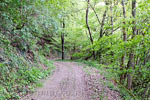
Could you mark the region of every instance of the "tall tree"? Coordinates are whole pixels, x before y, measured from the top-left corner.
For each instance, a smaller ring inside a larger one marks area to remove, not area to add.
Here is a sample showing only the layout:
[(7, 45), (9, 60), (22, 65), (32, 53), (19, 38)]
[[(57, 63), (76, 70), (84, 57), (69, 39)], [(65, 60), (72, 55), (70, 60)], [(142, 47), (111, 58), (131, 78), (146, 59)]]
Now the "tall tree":
[[(61, 33), (61, 38), (62, 50), (62, 60), (64, 60), (64, 32)], [(62, 26), (64, 30), (65, 27), (65, 23), (63, 18), (63, 23)]]
[(104, 12), (103, 17), (101, 22), (100, 33), (100, 37), (98, 38), (102, 38), (103, 36), (103, 27), (105, 22), (107, 10), (107, 7)]
[[(124, 27), (126, 23), (127, 22), (123, 21), (123, 26), (122, 30), (123, 34), (123, 41), (126, 42), (127, 40), (127, 36), (125, 27)], [(123, 70), (125, 66), (125, 57), (126, 53), (125, 52), (121, 58), (121, 60), (120, 69)], [(121, 5), (122, 3), (122, 8), (124, 21), (126, 19), (126, 15), (125, 2), (126, 1), (122, 0)], [(124, 80), (124, 75), (123, 73), (120, 77), (120, 83), (122, 83), (123, 78)]]
[(111, 28), (111, 33), (112, 35), (114, 31), (113, 28), (113, 1), (110, 6), (111, 16), (111, 24), (112, 30)]
[[(86, 15), (86, 24), (89, 34), (91, 43), (93, 46), (93, 40), (91, 31), (88, 21), (88, 17), (90, 4), (90, 0), (87, 0), (87, 4)], [(96, 59), (95, 52), (93, 49), (93, 53), (92, 51), (94, 59)]]
[[(136, 24), (135, 20), (136, 12), (136, 0), (132, 0), (132, 16), (134, 19), (132, 23), (133, 24), (132, 31), (133, 35), (132, 33), (132, 39), (135, 37), (136, 33), (136, 25), (134, 24)], [(131, 49), (131, 53), (130, 51), (129, 57), (128, 66), (127, 64), (128, 70), (130, 68), (134, 69), (135, 64), (134, 63), (134, 52), (132, 48)], [(130, 73), (128, 73), (127, 77), (128, 89), (131, 89), (132, 87), (132, 77)]]

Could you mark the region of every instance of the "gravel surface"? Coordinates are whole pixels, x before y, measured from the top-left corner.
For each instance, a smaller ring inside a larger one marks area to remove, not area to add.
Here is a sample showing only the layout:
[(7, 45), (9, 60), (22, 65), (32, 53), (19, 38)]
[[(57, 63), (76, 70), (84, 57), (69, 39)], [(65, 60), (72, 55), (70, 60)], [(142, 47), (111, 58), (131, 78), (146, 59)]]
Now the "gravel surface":
[(108, 88), (107, 86), (108, 82), (111, 82), (107, 80), (106, 79), (104, 76), (100, 75), (99, 71), (97, 69), (90, 67), (92, 68), (88, 67), (85, 69), (87, 73), (85, 74), (86, 88), (88, 92), (87, 91), (90, 100), (123, 100), (120, 98), (120, 94), (117, 92)]
[(103, 79), (102, 75), (101, 77), (97, 70), (89, 69), (93, 73), (88, 74), (83, 70), (83, 66), (73, 62), (55, 62), (56, 69), (53, 75), (45, 81), (43, 87), (36, 90), (36, 92), (30, 95), (29, 95), (22, 99), (20, 100), (121, 100), (117, 98), (119, 97), (119, 93), (115, 92), (104, 86), (105, 85), (100, 82), (100, 79)]

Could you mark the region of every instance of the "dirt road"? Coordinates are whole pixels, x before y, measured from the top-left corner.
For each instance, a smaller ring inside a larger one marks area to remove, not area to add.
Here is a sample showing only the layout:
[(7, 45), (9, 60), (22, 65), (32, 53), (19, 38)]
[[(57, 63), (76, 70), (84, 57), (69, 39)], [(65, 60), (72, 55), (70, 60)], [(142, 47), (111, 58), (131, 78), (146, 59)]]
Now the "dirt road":
[[(102, 88), (104, 92), (105, 88), (106, 88), (106, 90), (104, 94), (107, 94), (103, 96), (106, 96), (104, 97), (108, 96), (108, 98), (106, 100), (120, 100), (118, 99), (117, 98), (118, 94), (115, 93), (110, 91), (107, 87), (105, 87), (101, 84), (98, 83), (98, 82), (100, 78), (99, 75), (97, 78), (97, 75), (91, 78), (92, 77), (87, 76), (83, 70), (83, 66), (73, 62), (55, 62), (56, 69), (53, 75), (46, 81), (44, 83), (43, 87), (38, 89), (37, 90), (35, 93), (21, 100), (104, 100), (106, 99), (100, 99), (100, 94), (98, 93), (102, 93)], [(91, 97), (94, 96), (95, 92), (96, 91), (96, 98)], [(96, 90), (95, 90), (91, 88), (95, 88)], [(95, 83), (96, 81), (96, 85), (94, 85)], [(94, 83), (93, 81), (94, 79)], [(112, 99), (109, 99), (110, 98)]]
[(82, 69), (82, 67), (77, 64), (69, 62), (55, 62), (56, 70), (52, 76), (51, 75), (50, 79), (45, 82), (43, 87), (37, 90), (37, 92), (33, 94), (33, 95), (26, 98), (24, 100), (57, 100), (89, 100), (87, 96), (86, 90), (85, 89), (86, 87), (84, 79), (84, 73)]

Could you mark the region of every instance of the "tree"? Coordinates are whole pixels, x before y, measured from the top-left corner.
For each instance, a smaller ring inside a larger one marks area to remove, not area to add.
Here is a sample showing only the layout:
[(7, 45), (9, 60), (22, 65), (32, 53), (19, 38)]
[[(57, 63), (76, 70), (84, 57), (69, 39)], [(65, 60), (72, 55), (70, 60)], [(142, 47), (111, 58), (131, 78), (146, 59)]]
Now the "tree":
[[(91, 30), (89, 26), (88, 19), (89, 10), (90, 4), (89, 5), (90, 1), (91, 0), (88, 0), (87, 3), (86, 16), (86, 23), (89, 34), (91, 43), (93, 46), (93, 40)], [(94, 59), (96, 59), (95, 52), (96, 51), (93, 51), (93, 55)]]
[[(62, 60), (64, 60), (64, 55), (65, 57), (64, 52), (64, 33), (62, 31), (61, 35), (61, 39), (62, 51)], [(62, 26), (64, 30), (65, 27), (65, 23), (63, 18), (63, 23)]]
[[(122, 30), (123, 34), (123, 41), (126, 42), (127, 40), (126, 28), (125, 25), (126, 25), (125, 21), (124, 21), (123, 22), (123, 26)], [(126, 56), (125, 58), (126, 54), (127, 53), (124, 53), (121, 59), (121, 65), (120, 66), (122, 71), (125, 67), (125, 60)], [(122, 6), (122, 8), (123, 16), (124, 20), (126, 19), (126, 13), (125, 6), (125, 2), (126, 1), (122, 0), (122, 4), (121, 2)], [(122, 81), (125, 77), (123, 73), (120, 77), (120, 83), (122, 83)]]
[[(132, 16), (134, 19), (132, 23), (133, 24), (132, 31), (133, 35), (132, 33), (132, 39), (135, 37), (136, 33), (136, 25), (135, 21), (136, 11), (136, 0), (132, 0)], [(131, 51), (129, 55), (129, 59), (127, 67), (129, 69), (130, 68), (134, 69), (135, 66), (134, 62), (135, 64), (134, 57), (134, 51), (131, 47)], [(132, 87), (132, 80), (133, 82), (131, 74), (128, 74), (127, 79), (128, 77), (127, 83), (128, 81), (128, 89), (131, 89)]]

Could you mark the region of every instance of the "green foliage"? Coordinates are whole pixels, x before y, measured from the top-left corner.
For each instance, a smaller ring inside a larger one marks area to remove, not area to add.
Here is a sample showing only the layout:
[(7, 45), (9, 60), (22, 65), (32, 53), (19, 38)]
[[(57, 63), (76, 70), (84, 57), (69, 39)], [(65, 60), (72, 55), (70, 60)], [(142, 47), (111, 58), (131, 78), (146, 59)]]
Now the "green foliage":
[[(49, 33), (51, 33), (57, 30), (57, 24), (52, 18), (47, 15), (47, 19), (45, 20), (52, 20), (48, 23), (45, 23), (47, 21), (42, 21), (40, 18), (44, 17), (42, 16), (38, 16), (37, 8), (35, 4), (37, 2), (33, 1), (35, 0), (29, 1), (24, 0), (21, 2), (17, 0), (2, 0), (0, 3), (0, 22), (1, 20), (0, 27), (0, 71), (0, 100), (10, 99), (14, 99), (17, 100), (21, 97), (34, 90), (35, 84), (39, 83), (40, 80), (46, 77), (50, 74), (52, 69), (54, 68), (53, 63), (46, 59), (41, 52), (41, 50), (37, 48), (39, 46), (44, 45), (39, 43), (41, 39), (42, 38)], [(48, 28), (44, 26), (48, 25), (51, 30), (46, 31), (42, 32)], [(42, 48), (44, 52), (45, 51), (50, 47), (46, 45), (47, 48)], [(40, 12), (39, 14), (45, 9), (47, 8), (43, 8)], [(40, 26), (44, 23), (47, 25)], [(39, 19), (41, 22), (38, 23)], [(43, 68), (42, 65), (46, 67)]]
[[(132, 89), (135, 95), (139, 95), (142, 99), (148, 97), (150, 81), (149, 73), (150, 71), (150, 62), (149, 64), (150, 56), (150, 32), (149, 28), (150, 24), (149, 16), (150, 14), (149, 10), (150, 4), (149, 0), (137, 0), (136, 14), (135, 18), (131, 17), (132, 15), (131, 11), (132, 9), (130, 0), (125, 2), (126, 18), (123, 18), (121, 1), (115, 1), (106, 0), (108, 4), (107, 5), (101, 0), (90, 0), (90, 4), (88, 20), (92, 35), (93, 43), (91, 43), (87, 29), (85, 18), (85, 10), (87, 7), (87, 2), (80, 0), (22, 0), (21, 2), (18, 0), (1, 0), (0, 5), (0, 71), (0, 99), (17, 98), (23, 94), (16, 94), (18, 91), (27, 92), (32, 89), (32, 83), (37, 83), (41, 79), (49, 74), (51, 67), (46, 70), (39, 67), (39, 63), (52, 67), (52, 63), (44, 57), (50, 58), (53, 55), (60, 57), (61, 47), (61, 41), (60, 37), (63, 32), (65, 36), (65, 54), (67, 58), (78, 59), (89, 59), (92, 61), (86, 63), (92, 66), (98, 66), (92, 60), (93, 51), (96, 56), (96, 61), (102, 64), (109, 65), (108, 68), (116, 75), (115, 78), (119, 80), (118, 77), (123, 74), (132, 74), (133, 78), (132, 83)], [(135, 65), (134, 68), (127, 68), (130, 58), (130, 54), (132, 50), (134, 55), (134, 59), (133, 61)], [(104, 21), (104, 27), (101, 27), (104, 11), (107, 7), (106, 19)], [(127, 41), (123, 41), (123, 34), (122, 30), (124, 27), (126, 32), (127, 37)], [(122, 71), (120, 70), (121, 60), (122, 56), (125, 56), (125, 58)], [(99, 32), (101, 28), (103, 29), (103, 37), (99, 39)], [(133, 39), (133, 27), (136, 26), (136, 34)], [(125, 78), (122, 86), (127, 87), (127, 81)], [(62, 28), (62, 24), (63, 20), (65, 23), (65, 28)], [(26, 86), (27, 84), (31, 84), (27, 87)], [(125, 98), (127, 99), (131, 97), (130, 96)], [(132, 23), (135, 21), (135, 24)], [(92, 6), (94, 9), (93, 11)], [(96, 16), (95, 11), (97, 14)]]
[[(24, 56), (17, 52), (14, 48), (9, 45), (9, 47), (5, 48), (3, 48), (0, 52), (1, 57), (2, 61), (0, 64), (0, 71), (1, 69), (0, 76), (0, 98), (1, 98), (0, 100), (9, 99), (15, 99), (15, 100), (20, 98), (20, 96), (22, 96), (26, 94), (34, 88), (33, 84), (38, 83), (40, 79), (42, 79), (49, 75), (52, 69), (53, 69), (53, 65), (52, 62), (48, 61), (46, 58), (42, 57), (39, 61), (46, 66), (48, 66), (47, 69), (48, 70), (43, 69), (38, 63), (34, 62), (29, 62), (29, 60)], [(4, 47), (6, 46), (5, 43), (0, 47)], [(2, 40), (1, 43), (3, 43)]]

